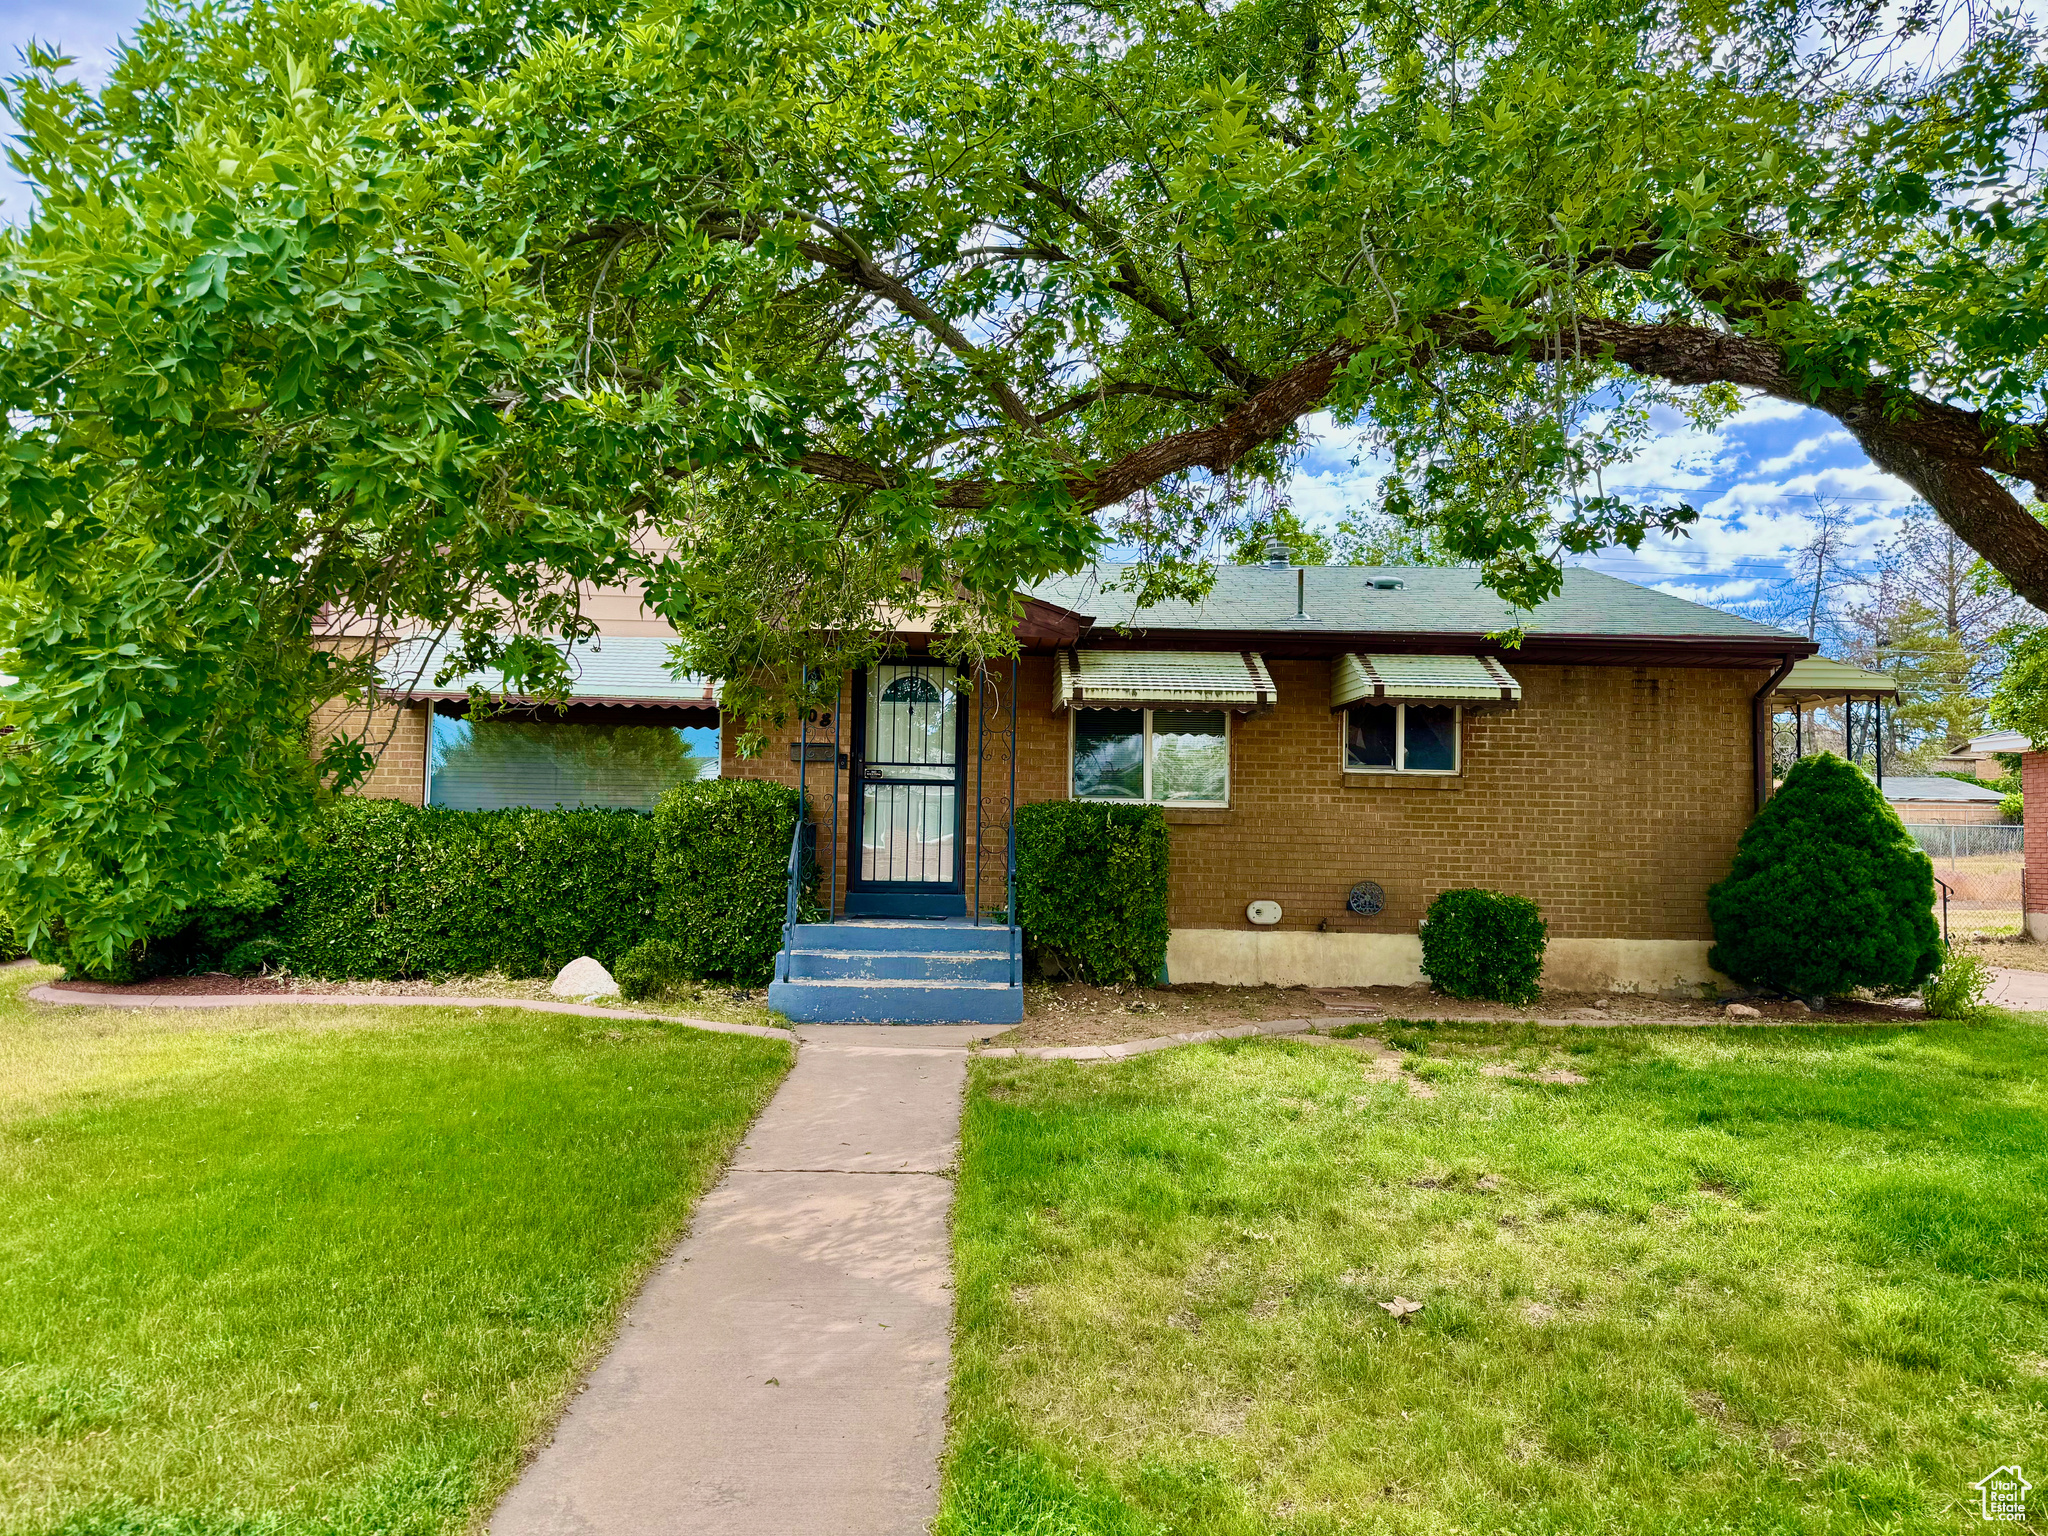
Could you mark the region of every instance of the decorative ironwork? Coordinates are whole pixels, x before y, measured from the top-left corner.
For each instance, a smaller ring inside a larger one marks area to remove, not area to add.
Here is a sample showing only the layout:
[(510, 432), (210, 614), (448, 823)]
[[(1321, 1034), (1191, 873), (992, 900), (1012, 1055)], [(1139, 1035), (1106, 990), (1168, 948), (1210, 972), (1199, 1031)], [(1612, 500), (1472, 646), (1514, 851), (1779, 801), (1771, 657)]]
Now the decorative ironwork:
[(949, 670), (942, 662), (880, 662), (871, 670), (866, 704), (857, 879), (864, 884), (947, 886), (956, 881), (956, 840), (963, 764), (959, 763), (961, 696), (946, 684)]
[(1385, 904), (1385, 892), (1378, 883), (1368, 880), (1355, 884), (1350, 890), (1346, 904), (1349, 911), (1363, 917), (1371, 917), (1382, 911)]

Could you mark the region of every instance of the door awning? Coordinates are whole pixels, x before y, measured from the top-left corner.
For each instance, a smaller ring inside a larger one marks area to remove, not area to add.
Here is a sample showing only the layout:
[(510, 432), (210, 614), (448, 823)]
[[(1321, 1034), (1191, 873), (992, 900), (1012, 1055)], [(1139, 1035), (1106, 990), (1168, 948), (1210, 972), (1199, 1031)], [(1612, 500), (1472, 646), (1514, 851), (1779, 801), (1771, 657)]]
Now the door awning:
[(1352, 653), (1341, 656), (1334, 671), (1332, 711), (1356, 704), (1382, 702), (1461, 705), (1473, 709), (1500, 709), (1517, 707), (1521, 699), (1521, 685), (1495, 657), (1474, 655), (1401, 655)]
[[(712, 679), (674, 676), (668, 665), (674, 642), (658, 637), (602, 637), (573, 645), (568, 654), (572, 698), (578, 703), (616, 706), (717, 709), (720, 686)], [(424, 638), (400, 642), (384, 653), (378, 663), (380, 691), (387, 700), (421, 703), (467, 700), (472, 684), (491, 696), (503, 696), (504, 677), (494, 670), (467, 673), (436, 683), (451, 648)], [(530, 699), (518, 696), (503, 698), (507, 704), (532, 703)]]
[(1278, 694), (1261, 655), (1249, 652), (1081, 650), (1057, 652), (1056, 708), (1223, 708), (1245, 713), (1272, 709)]

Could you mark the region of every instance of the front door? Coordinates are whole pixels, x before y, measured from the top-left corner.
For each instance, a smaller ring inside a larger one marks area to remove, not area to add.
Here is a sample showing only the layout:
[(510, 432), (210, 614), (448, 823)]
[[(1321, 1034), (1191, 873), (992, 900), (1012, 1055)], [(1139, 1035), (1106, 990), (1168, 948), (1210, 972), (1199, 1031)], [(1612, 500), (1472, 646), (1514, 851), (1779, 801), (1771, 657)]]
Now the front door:
[(919, 915), (953, 915), (962, 891), (961, 840), (965, 776), (965, 719), (959, 696), (948, 684), (952, 670), (941, 662), (881, 662), (864, 673), (864, 704), (856, 720), (854, 745), (858, 792), (854, 799), (848, 910), (895, 911)]

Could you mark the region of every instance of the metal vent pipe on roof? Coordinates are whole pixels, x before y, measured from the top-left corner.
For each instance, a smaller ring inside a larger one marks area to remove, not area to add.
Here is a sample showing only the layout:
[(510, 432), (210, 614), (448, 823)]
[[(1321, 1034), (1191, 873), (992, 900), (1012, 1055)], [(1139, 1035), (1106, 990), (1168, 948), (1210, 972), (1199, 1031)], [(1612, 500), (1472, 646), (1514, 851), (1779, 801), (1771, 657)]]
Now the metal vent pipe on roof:
[(1263, 558), (1266, 566), (1278, 568), (1292, 564), (1292, 552), (1288, 545), (1276, 537), (1268, 539), (1264, 547)]

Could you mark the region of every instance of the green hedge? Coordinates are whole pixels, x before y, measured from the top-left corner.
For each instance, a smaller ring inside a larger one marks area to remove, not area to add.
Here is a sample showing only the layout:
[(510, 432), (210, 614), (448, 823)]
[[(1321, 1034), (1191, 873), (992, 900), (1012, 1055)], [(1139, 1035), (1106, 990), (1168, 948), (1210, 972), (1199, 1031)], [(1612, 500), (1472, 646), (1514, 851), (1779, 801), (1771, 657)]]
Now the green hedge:
[[(765, 982), (771, 975), (786, 913), (788, 856), (803, 802), (796, 788), (763, 780), (723, 779), (684, 784), (664, 794), (653, 815), (659, 897), (655, 917), (656, 935), (675, 947), (674, 963), (689, 977)], [(810, 916), (808, 890), (817, 880), (814, 866), (808, 872), (805, 916)]]
[(1169, 833), (1160, 807), (1079, 802), (1046, 802), (1020, 807), (1016, 813), (1018, 917), (1033, 945), (1052, 952), (1065, 968), (1097, 984), (1155, 981), (1164, 963), (1169, 933)]
[(1943, 952), (1934, 912), (1933, 866), (1862, 769), (1825, 752), (1798, 762), (1742, 835), (1729, 876), (1709, 891), (1708, 907), (1716, 938), (1708, 964), (1740, 982), (1806, 998), (1840, 995), (1860, 986), (1894, 994), (1916, 988), (1939, 970)]
[(1422, 969), (1436, 989), (1458, 998), (1479, 998), (1523, 1006), (1537, 998), (1547, 942), (1547, 927), (1533, 899), (1484, 889), (1466, 888), (1443, 891), (1432, 901), (1421, 928)]
[(131, 980), (165, 973), (276, 967), (319, 977), (395, 979), (501, 972), (514, 977), (549, 977), (577, 955), (592, 955), (625, 980), (620, 963), (633, 952), (635, 985), (654, 989), (666, 978), (763, 980), (771, 971), (784, 917), (787, 853), (801, 802), (795, 788), (760, 781), (714, 780), (681, 784), (664, 796), (652, 816), (626, 810), (508, 810), (467, 812), (375, 800), (345, 798), (315, 821), (283, 867), (244, 882), (230, 902), (187, 914), (174, 931), (139, 946), (115, 967), (85, 966), (54, 940), (44, 956), (103, 980)]
[(370, 800), (346, 800), (319, 820), (280, 884), (281, 905), (269, 933), (278, 947), (271, 959), (301, 973), (329, 977), (403, 978), (501, 971), (513, 977), (550, 976), (570, 960), (587, 953), (609, 966), (649, 935), (656, 907), (654, 827), (644, 814), (611, 810), (466, 812)]

